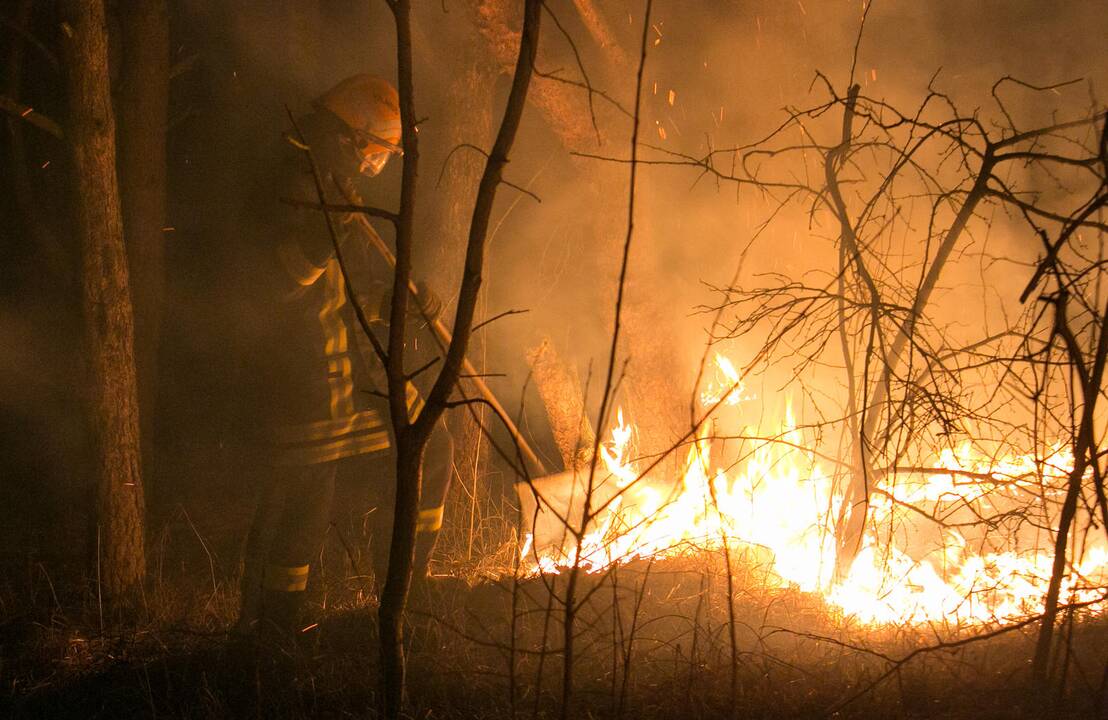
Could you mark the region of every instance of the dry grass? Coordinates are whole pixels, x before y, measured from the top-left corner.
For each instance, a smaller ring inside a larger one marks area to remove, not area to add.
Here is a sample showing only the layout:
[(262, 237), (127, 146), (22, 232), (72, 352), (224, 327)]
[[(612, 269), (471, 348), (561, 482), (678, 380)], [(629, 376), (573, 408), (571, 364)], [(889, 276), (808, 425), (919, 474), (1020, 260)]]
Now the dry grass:
[[(1108, 627), (1101, 618), (1075, 618), (1071, 632), (1073, 653), (1066, 672), (1065, 691), (1052, 698), (1032, 698), (1024, 689), (1033, 636), (1021, 630), (975, 644), (923, 654), (890, 673), (889, 659), (968, 633), (954, 628), (862, 628), (834, 615), (818, 597), (786, 589), (772, 589), (754, 555), (736, 562), (734, 610), (740, 652), (736, 660), (737, 698), (731, 699), (732, 664), (724, 567), (718, 553), (627, 566), (607, 576), (588, 576), (578, 595), (589, 598), (580, 610), (575, 717), (942, 718), (1103, 717), (1103, 683)], [(312, 583), (313, 612), (319, 623), (290, 651), (237, 642), (228, 635), (237, 601), (237, 530), (229, 527), (224, 537), (209, 537), (182, 515), (167, 523), (154, 544), (153, 576), (144, 605), (127, 618), (102, 617), (94, 583), (80, 584), (61, 569), (49, 576), (44, 563), (9, 572), (0, 596), (5, 617), (0, 632), (0, 714), (15, 717), (309, 718), (373, 716), (376, 696), (376, 591), (366, 539), (356, 527), (331, 533)], [(445, 535), (435, 567), (454, 574), (433, 579), (415, 590), (410, 615), (410, 697), (415, 716), (452, 718), (557, 717), (561, 678), (559, 598), (564, 578), (531, 578), (517, 582), (507, 572), (506, 513), (487, 511), (481, 517), (483, 543), (458, 547), (459, 533)]]

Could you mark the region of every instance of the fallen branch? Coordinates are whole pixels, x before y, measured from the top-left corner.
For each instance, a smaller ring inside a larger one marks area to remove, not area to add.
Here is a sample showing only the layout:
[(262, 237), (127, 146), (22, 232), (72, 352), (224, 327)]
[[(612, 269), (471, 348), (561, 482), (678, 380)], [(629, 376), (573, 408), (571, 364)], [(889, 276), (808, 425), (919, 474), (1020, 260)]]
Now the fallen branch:
[(38, 112), (33, 108), (7, 96), (0, 95), (0, 109), (15, 117), (19, 118), (61, 140), (65, 140), (65, 134), (61, 126), (51, 118)]

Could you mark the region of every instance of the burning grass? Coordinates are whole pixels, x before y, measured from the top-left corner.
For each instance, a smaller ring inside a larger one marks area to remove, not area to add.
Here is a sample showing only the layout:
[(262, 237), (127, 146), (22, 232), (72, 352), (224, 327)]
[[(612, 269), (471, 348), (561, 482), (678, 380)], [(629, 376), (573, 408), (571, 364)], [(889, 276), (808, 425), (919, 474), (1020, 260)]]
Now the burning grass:
[[(731, 362), (717, 355), (718, 380), (710, 380), (701, 396), (706, 421), (689, 444), (684, 462), (672, 473), (634, 455), (635, 428), (620, 411), (608, 441), (599, 447), (603, 464), (591, 475), (588, 467), (531, 483), (534, 500), (524, 514), (531, 522), (520, 556), (526, 573), (599, 572), (630, 561), (723, 551), (762, 556), (768, 569), (761, 583), (768, 587), (792, 587), (821, 594), (835, 612), (870, 625), (926, 624), (955, 628), (1017, 622), (1037, 612), (1046, 596), (1054, 561), (1053, 528), (1075, 460), (1068, 448), (1049, 443), (1030, 453), (965, 441), (956, 446), (912, 449), (871, 479), (867, 521), (852, 560), (836, 532), (858, 508), (846, 507), (844, 490), (852, 469), (820, 449), (820, 441), (804, 431), (787, 404), (780, 423), (760, 432), (744, 426), (742, 416), (717, 413), (721, 406), (742, 403), (744, 387)], [(1060, 594), (1062, 601), (1102, 609), (1108, 580), (1108, 549), (1100, 532), (1077, 538)]]
[[(1050, 472), (1065, 471), (1065, 454), (1027, 465), (1023, 460), (1001, 464), (968, 450), (934, 457), (932, 471), (880, 486), (867, 545), (845, 581), (834, 582), (829, 518), (837, 511), (831, 474), (817, 469), (828, 460), (809, 448), (803, 426), (787, 414), (767, 440), (740, 442), (717, 426), (688, 445), (674, 483), (641, 473), (629, 418), (622, 418), (604, 449), (601, 501), (610, 507), (584, 535), (574, 596), (573, 717), (955, 718), (1092, 717), (1105, 711), (1107, 626), (1096, 604), (1074, 591), (1063, 594), (1054, 696), (1038, 698), (1026, 689), (1043, 593), (1022, 567), (1006, 565), (996, 557), (1025, 558), (1043, 550), (1003, 522), (984, 523), (989, 532), (975, 537), (961, 516), (1013, 517), (1005, 503), (1045, 497), (1050, 512)], [(156, 580), (143, 608), (130, 618), (102, 618), (94, 586), (52, 581), (45, 565), (14, 574), (3, 599), (8, 611), (0, 636), (4, 708), (14, 717), (336, 717), (372, 715), (376, 706), (377, 594), (368, 529), (354, 517), (331, 532), (310, 584), (313, 617), (294, 648), (259, 647), (230, 636), (236, 606), (239, 545), (248, 517), (217, 527), (194, 526), (190, 518), (218, 517), (218, 512), (179, 509), (166, 520), (154, 556)], [(519, 542), (512, 503), (475, 492), (488, 479), (477, 477), (472, 488), (454, 494), (429, 580), (416, 588), (408, 624), (409, 692), (417, 718), (544, 718), (562, 715), (564, 624), (573, 548), (553, 531), (545, 543)], [(1022, 588), (1022, 605), (1004, 605), (1011, 587)], [(934, 521), (936, 517), (959, 529), (960, 543)], [(1077, 580), (1095, 589), (1091, 573), (1079, 567)], [(880, 574), (855, 576), (858, 567), (876, 568)], [(850, 586), (866, 594), (843, 597)], [(932, 592), (937, 605), (919, 603)]]
[[(652, 468), (634, 453), (635, 429), (622, 415), (603, 449), (591, 521), (577, 543), (561, 519), (581, 517), (580, 474), (547, 478), (541, 516), (520, 536), (512, 503), (477, 491), (489, 480), (480, 476), (454, 494), (429, 580), (417, 587), (409, 615), (409, 693), (418, 718), (561, 717), (567, 597), (573, 609), (573, 717), (949, 717), (1092, 717), (1106, 710), (1108, 626), (1102, 616), (1104, 556), (1098, 538), (1080, 539), (1063, 593), (1052, 696), (1039, 698), (1026, 689), (1046, 580), (1049, 532), (1058, 488), (1073, 464), (1064, 451), (1001, 455), (964, 444), (900, 469), (875, 484), (866, 541), (846, 576), (835, 577), (834, 520), (840, 511), (834, 464), (788, 411), (770, 433), (726, 426), (724, 416), (686, 445), (683, 461)], [(335, 717), (372, 715), (376, 706), (377, 591), (367, 524), (353, 515), (331, 531), (310, 583), (314, 617), (292, 649), (257, 646), (229, 635), (237, 603), (239, 543), (249, 517), (198, 528), (191, 519), (221, 517), (211, 508), (178, 509), (164, 519), (152, 562), (157, 575), (143, 606), (130, 617), (103, 617), (94, 583), (55, 581), (46, 563), (26, 563), (7, 585), (0, 639), (0, 672), (5, 710), (14, 717)], [(704, 401), (725, 407), (727, 387)]]

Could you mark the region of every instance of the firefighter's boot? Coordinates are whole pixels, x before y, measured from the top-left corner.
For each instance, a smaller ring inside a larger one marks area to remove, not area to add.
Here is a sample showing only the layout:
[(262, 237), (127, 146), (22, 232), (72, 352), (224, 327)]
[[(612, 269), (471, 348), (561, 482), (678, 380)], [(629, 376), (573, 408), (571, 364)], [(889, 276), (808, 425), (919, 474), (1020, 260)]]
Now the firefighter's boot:
[(271, 565), (266, 568), (264, 588), (261, 595), (259, 618), (257, 624), (258, 637), (264, 642), (271, 642), (282, 648), (292, 649), (300, 630), (309, 566), (288, 567)]
[(293, 635), (299, 631), (305, 593), (303, 591), (293, 592), (265, 591), (263, 599), (259, 623), (262, 628), (262, 632), (276, 632), (282, 634)]

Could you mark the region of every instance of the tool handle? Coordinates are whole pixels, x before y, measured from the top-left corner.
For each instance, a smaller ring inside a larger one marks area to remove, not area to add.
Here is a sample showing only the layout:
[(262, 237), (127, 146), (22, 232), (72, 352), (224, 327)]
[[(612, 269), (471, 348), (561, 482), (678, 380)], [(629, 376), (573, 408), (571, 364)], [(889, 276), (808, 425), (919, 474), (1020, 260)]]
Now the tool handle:
[[(463, 358), (462, 369), (483, 399), (491, 406), (511, 435), (526, 462), (531, 466), (533, 475), (544, 476), (547, 472), (544, 465), (527, 442), (522, 433), (468, 359)], [(418, 290), (414, 281), (409, 279), (408, 284), (410, 293), (417, 299), (417, 304), (434, 337), (442, 352), (446, 352), (452, 340), (451, 333), (439, 319), (429, 317), (423, 313), (422, 305), (418, 301)], [(362, 227), (371, 244), (391, 267), (395, 268), (396, 260), (390, 249), (364, 215), (355, 212), (354, 216)]]

